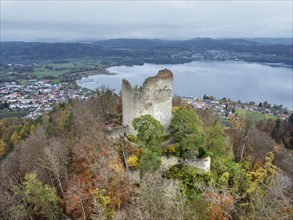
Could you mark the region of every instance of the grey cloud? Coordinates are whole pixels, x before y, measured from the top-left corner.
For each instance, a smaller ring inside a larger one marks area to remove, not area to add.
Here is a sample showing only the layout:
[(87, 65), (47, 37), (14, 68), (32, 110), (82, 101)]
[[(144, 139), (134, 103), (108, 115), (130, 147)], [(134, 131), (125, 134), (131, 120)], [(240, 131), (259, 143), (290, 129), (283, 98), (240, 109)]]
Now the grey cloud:
[(68, 40), (82, 38), (117, 38), (121, 37), (136, 38), (152, 38), (185, 39), (198, 37), (292, 37), (292, 2), (290, 1), (211, 1), (161, 1), (157, 2), (153, 1), (108, 1), (62, 1), (58, 2), (54, 1), (1, 1), (1, 40), (25, 40), (30, 41), (48, 36)]

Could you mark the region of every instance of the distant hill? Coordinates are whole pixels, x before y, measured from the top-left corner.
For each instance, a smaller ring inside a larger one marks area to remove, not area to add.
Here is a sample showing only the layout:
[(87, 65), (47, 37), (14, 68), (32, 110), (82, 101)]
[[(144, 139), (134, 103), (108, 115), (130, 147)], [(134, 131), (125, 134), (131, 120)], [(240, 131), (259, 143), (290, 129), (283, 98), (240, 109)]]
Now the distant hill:
[(98, 41), (94, 42), (93, 45), (96, 45), (106, 47), (126, 48), (138, 48), (136, 49), (142, 48), (146, 49), (158, 47), (165, 46), (165, 45), (167, 41), (163, 41), (144, 39), (108, 39), (110, 40)]
[[(112, 65), (125, 65), (141, 64), (145, 62), (156, 63), (179, 63), (190, 62), (194, 60), (240, 60), (258, 62), (283, 63), (292, 65), (292, 43), (289, 47), (290, 39), (284, 38), (275, 38), (227, 39), (196, 38), (189, 40), (171, 40), (149, 39), (113, 39), (93, 42), (73, 43), (55, 43), (33, 42), (0, 42), (1, 50), (1, 65), (12, 63), (18, 63), (25, 64), (29, 63), (50, 62), (67, 59), (98, 59), (107, 64)], [(214, 57), (210, 51), (218, 51), (233, 54), (230, 56), (220, 56)]]
[(223, 39), (201, 38), (196, 38), (188, 40), (161, 40), (155, 39), (157, 40), (149, 39), (113, 39), (101, 41), (97, 41), (92, 44), (97, 45), (104, 47), (127, 48), (135, 48), (137, 49), (142, 48), (147, 49), (161, 47), (178, 47), (188, 49), (192, 48), (199, 49), (221, 49), (229, 47), (233, 45), (237, 46), (242, 45), (249, 46), (259, 44), (256, 42), (243, 39)]
[(276, 44), (283, 45), (292, 45), (293, 43), (293, 38), (248, 38), (247, 40), (262, 44), (269, 44), (278, 45)]

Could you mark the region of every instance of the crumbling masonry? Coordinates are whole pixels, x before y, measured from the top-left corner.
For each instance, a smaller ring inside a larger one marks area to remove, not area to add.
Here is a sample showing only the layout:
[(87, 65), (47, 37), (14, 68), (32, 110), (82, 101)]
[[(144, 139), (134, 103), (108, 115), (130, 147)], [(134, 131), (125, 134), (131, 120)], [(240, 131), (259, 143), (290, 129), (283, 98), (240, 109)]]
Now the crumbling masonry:
[(123, 125), (129, 125), (129, 133), (135, 135), (136, 133), (132, 125), (133, 118), (139, 117), (146, 114), (149, 114), (156, 119), (166, 128), (170, 125), (172, 113), (173, 74), (169, 69), (165, 69), (158, 72), (157, 76), (147, 78), (144, 82), (141, 91), (134, 91), (130, 83), (125, 79), (123, 79), (122, 84), (122, 101), (123, 121)]

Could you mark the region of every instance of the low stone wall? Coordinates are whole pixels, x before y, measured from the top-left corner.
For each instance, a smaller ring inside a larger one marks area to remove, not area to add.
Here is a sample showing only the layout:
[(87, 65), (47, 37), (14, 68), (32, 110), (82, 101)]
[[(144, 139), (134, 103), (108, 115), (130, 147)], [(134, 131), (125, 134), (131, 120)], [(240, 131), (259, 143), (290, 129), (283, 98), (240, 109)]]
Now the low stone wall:
[(105, 126), (105, 129), (104, 130), (106, 135), (109, 139), (114, 140), (121, 138), (119, 137), (123, 137), (128, 133), (128, 129), (129, 130), (127, 125), (123, 125), (114, 127), (110, 126)]
[[(211, 157), (208, 156), (208, 157), (201, 159), (189, 160), (185, 160), (183, 161), (179, 158), (174, 156), (170, 157), (162, 156), (161, 159), (162, 160), (162, 164), (160, 170), (161, 171), (165, 171), (169, 169), (173, 166), (179, 164), (191, 166), (198, 169), (202, 172), (205, 173), (210, 171), (211, 163)], [(129, 182), (130, 180), (131, 184), (136, 184), (140, 182), (140, 173), (139, 169), (134, 169), (136, 170), (130, 170), (126, 173), (128, 173)]]
[(209, 172), (210, 171), (211, 163), (211, 157), (207, 156), (209, 157), (202, 158), (204, 159), (187, 160), (183, 162), (184, 165), (188, 165), (199, 169), (200, 170), (205, 173), (205, 172)]
[(178, 157), (172, 156), (174, 157), (168, 157), (164, 156), (160, 159), (162, 160), (162, 165), (161, 170), (163, 171), (167, 170), (173, 166), (179, 164), (181, 164), (191, 166), (198, 169), (202, 172), (205, 173), (210, 171), (211, 163), (211, 157), (208, 156), (208, 157), (201, 159), (197, 159), (199, 158), (192, 160), (193, 159), (181, 161)]
[(179, 158), (174, 156), (170, 157), (163, 156), (161, 157), (162, 163), (161, 170), (163, 171), (167, 170), (173, 166), (177, 164), (179, 164)]

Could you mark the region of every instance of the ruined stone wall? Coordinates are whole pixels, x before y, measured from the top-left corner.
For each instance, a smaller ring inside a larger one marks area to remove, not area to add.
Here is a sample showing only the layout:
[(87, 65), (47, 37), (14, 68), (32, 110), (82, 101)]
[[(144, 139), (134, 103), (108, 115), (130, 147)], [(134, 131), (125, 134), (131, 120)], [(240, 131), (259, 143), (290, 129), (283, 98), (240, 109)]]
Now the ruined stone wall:
[(196, 158), (192, 159), (182, 160), (179, 158), (174, 156), (170, 157), (162, 156), (161, 159), (162, 159), (162, 163), (161, 170), (163, 171), (167, 170), (173, 166), (179, 164), (190, 166), (191, 166), (198, 169), (200, 172), (205, 173), (210, 171), (211, 163), (211, 157), (201, 158)]
[(208, 172), (210, 171), (211, 163), (211, 157), (209, 156), (201, 159), (198, 158), (193, 160), (188, 160), (183, 163), (185, 165), (193, 166), (194, 167), (202, 171), (203, 172)]
[(143, 84), (141, 92), (134, 91), (130, 83), (125, 79), (123, 79), (122, 84), (122, 101), (123, 121), (123, 125), (129, 125), (129, 134), (136, 134), (132, 125), (133, 118), (139, 117), (146, 114), (149, 114), (156, 119), (166, 128), (170, 125), (172, 113), (172, 103), (173, 75), (170, 70), (165, 69), (158, 72), (158, 74), (154, 77), (150, 77), (145, 80)]
[(169, 169), (173, 166), (179, 164), (179, 158), (174, 156), (169, 157), (165, 156), (162, 156), (161, 159), (162, 160), (161, 169), (163, 171), (165, 171)]
[(116, 126), (118, 127), (105, 126), (105, 127), (104, 131), (108, 139), (109, 139), (113, 141), (114, 141), (118, 139), (120, 139), (120, 137), (123, 137), (128, 131), (128, 126)]

